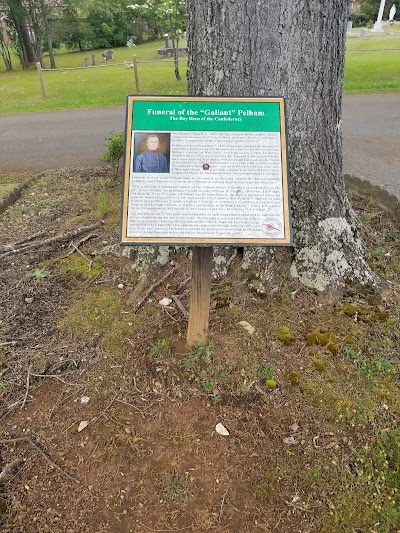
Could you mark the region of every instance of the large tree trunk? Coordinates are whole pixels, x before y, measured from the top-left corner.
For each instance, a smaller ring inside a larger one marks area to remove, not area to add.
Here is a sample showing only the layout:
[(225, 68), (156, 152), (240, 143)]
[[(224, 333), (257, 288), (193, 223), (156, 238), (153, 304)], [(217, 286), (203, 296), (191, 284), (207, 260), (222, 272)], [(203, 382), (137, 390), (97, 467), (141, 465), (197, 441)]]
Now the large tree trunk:
[[(381, 283), (365, 263), (362, 243), (358, 235), (357, 221), (345, 194), (342, 166), (341, 107), (348, 0), (188, 0), (189, 28), (189, 95), (194, 96), (285, 96), (287, 105), (287, 123), (294, 239), (294, 259), (291, 266), (291, 274), (309, 288), (336, 294), (341, 292), (346, 278), (377, 289)], [(274, 252), (246, 248), (243, 264), (259, 271), (261, 282), (272, 279)]]

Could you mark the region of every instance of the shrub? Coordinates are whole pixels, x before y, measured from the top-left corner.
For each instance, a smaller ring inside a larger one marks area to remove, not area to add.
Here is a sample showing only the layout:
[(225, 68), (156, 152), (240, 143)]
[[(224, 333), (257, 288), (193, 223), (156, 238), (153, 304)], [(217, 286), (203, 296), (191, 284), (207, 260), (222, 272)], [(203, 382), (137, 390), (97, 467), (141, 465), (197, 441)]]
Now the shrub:
[(110, 164), (114, 171), (114, 180), (117, 177), (119, 168), (119, 163), (124, 154), (124, 133), (111, 132), (107, 138), (105, 139), (109, 142), (106, 144), (107, 150), (100, 158), (102, 160)]

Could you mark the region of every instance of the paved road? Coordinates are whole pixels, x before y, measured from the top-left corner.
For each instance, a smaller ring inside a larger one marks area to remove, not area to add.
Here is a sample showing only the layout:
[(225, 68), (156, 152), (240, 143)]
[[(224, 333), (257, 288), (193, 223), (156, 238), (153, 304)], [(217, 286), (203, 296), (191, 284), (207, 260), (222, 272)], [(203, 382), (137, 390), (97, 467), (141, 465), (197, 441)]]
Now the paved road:
[[(0, 171), (30, 171), (34, 172), (52, 168), (100, 165), (98, 158), (104, 151), (105, 136), (111, 131), (120, 131), (124, 129), (125, 107), (117, 107), (32, 113), (20, 115), (0, 115)], [(344, 96), (343, 121), (344, 147), (344, 171), (368, 179), (400, 197), (400, 93), (374, 95), (348, 95)]]

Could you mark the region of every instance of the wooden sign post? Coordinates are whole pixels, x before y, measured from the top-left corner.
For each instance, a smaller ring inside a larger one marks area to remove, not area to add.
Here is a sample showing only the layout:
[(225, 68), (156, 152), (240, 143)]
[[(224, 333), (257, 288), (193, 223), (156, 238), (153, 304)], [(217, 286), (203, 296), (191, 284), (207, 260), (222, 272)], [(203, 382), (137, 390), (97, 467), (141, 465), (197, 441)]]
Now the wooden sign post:
[(192, 346), (196, 341), (206, 345), (208, 333), (209, 315), (211, 292), (212, 264), (213, 256), (213, 247), (199, 247), (195, 246), (192, 250), (193, 254), (192, 261), (192, 274), (190, 298), (189, 313), (189, 318), (187, 336), (187, 345)]
[[(197, 341), (203, 344), (207, 342), (210, 301), (213, 246), (290, 246), (292, 242), (286, 144), (285, 107), (283, 98), (224, 98), (130, 95), (127, 100), (125, 151), (121, 228), (121, 245), (153, 245), (193, 247), (192, 278), (187, 344), (191, 346)], [(135, 55), (132, 64), (137, 65)], [(134, 71), (138, 90), (138, 79)]]

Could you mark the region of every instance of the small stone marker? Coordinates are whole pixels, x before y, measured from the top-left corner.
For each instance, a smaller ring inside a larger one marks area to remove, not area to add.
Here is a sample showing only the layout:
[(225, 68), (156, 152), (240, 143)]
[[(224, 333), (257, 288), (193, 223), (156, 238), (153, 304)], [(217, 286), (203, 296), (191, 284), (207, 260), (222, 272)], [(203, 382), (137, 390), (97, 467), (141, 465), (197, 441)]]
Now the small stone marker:
[(169, 36), (170, 35), (166, 34), (164, 36), (164, 44), (165, 48), (168, 48), (169, 46)]
[(89, 67), (89, 58), (84, 58), (84, 67)]
[(367, 29), (361, 29), (360, 32), (360, 38), (363, 39), (367, 39), (368, 37), (368, 33)]
[(103, 61), (106, 62), (113, 60), (113, 50), (106, 50), (106, 51), (102, 53)]

